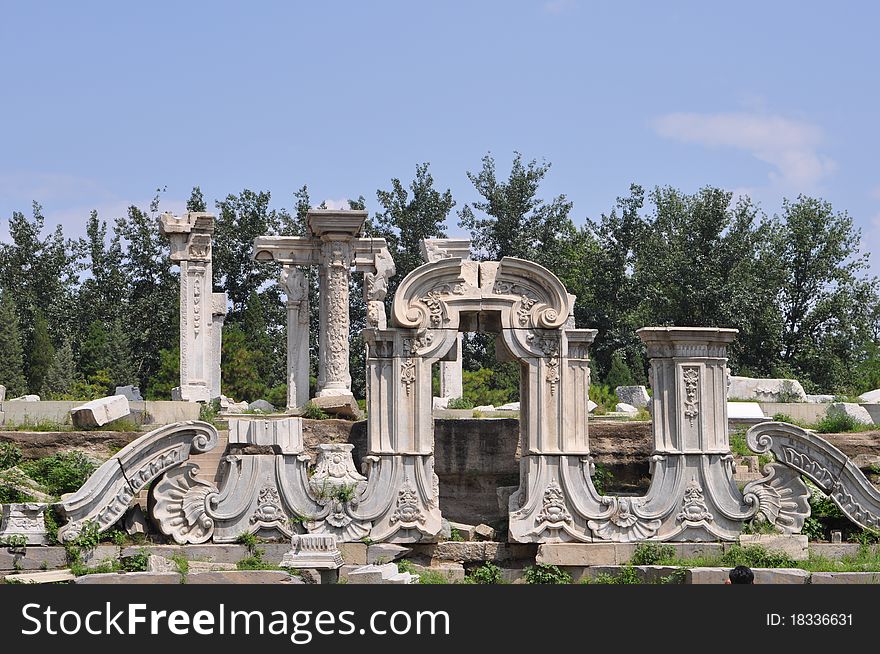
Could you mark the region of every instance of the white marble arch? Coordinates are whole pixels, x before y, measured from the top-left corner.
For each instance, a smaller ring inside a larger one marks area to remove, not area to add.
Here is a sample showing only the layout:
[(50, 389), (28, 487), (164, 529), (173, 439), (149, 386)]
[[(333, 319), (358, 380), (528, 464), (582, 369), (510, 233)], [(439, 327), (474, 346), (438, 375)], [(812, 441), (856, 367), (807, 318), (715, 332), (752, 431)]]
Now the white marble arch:
[[(420, 266), (400, 283), (392, 305), (391, 328), (366, 330), (368, 389), (368, 445), (370, 454), (378, 459), (403, 457), (424, 460), (426, 466), (433, 470), (433, 436), (431, 366), (455, 348), (459, 331), (496, 333), (498, 356), (521, 363), (521, 407), (522, 471), (527, 477), (531, 458), (572, 456), (579, 460), (590, 455), (587, 429), (589, 373), (588, 347), (597, 331), (567, 327), (575, 301), (557, 277), (538, 264), (508, 256), (499, 262), (474, 262), (450, 257)], [(419, 510), (439, 524), (436, 484), (412, 483), (404, 473), (404, 484), (417, 491)], [(386, 533), (387, 540), (397, 540), (394, 533)]]

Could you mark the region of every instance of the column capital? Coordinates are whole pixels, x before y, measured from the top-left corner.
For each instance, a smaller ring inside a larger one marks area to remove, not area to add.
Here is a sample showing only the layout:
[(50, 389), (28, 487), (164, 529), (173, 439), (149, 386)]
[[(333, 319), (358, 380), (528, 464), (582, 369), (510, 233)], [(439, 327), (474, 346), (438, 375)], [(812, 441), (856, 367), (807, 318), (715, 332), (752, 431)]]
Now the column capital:
[(310, 232), (323, 240), (350, 240), (361, 232), (368, 216), (368, 212), (361, 210), (329, 210), (311, 209), (307, 215), (307, 225)]

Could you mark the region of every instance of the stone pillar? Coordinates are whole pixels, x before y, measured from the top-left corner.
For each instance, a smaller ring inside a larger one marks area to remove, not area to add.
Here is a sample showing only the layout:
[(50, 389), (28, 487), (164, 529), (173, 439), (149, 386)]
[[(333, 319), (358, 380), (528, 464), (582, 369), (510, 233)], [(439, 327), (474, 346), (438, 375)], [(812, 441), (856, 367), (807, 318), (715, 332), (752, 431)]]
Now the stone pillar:
[(726, 395), (727, 385), (727, 345), (735, 339), (736, 329), (680, 327), (650, 327), (638, 330), (639, 337), (645, 342), (650, 363), (651, 385), (653, 389), (652, 407), (655, 454), (729, 454)]
[(211, 382), (210, 387), (212, 400), (220, 397), (222, 384), (221, 374), (222, 346), (222, 335), (225, 318), (227, 314), (227, 296), (224, 291), (223, 293), (213, 293), (212, 297), (213, 301), (212, 322), (212, 335), (213, 339), (212, 346), (213, 364), (211, 368)]
[(462, 349), (463, 345), (463, 334), (459, 333), (454, 346), (455, 351), (453, 360), (444, 360), (440, 361), (440, 397), (446, 399), (461, 398), (463, 394), (463, 374), (462, 363), (463, 353)]
[[(180, 265), (180, 385), (172, 394), (178, 400), (207, 402), (211, 400), (215, 391), (219, 397), (220, 375), (220, 359), (217, 353), (220, 345), (222, 322), (214, 323), (215, 315), (225, 314), (225, 294), (213, 294), (212, 289), (212, 236), (214, 229), (214, 216), (208, 213), (190, 212), (181, 217), (165, 212), (160, 219), (160, 231), (171, 240), (171, 260)], [(223, 312), (217, 307), (222, 304)]]
[[(459, 334), (454, 350), (443, 360), (439, 361), (440, 369), (440, 398), (446, 401), (439, 406), (445, 406), (449, 399), (463, 397), (463, 334)], [(439, 260), (458, 257), (465, 261), (470, 261), (470, 240), (466, 239), (423, 239), (421, 246), (422, 258), (429, 263)]]
[(349, 286), (351, 270), (351, 245), (343, 236), (336, 234), (325, 234), (322, 238), (320, 277), (320, 304), (319, 317), (320, 347), (318, 388), (317, 397), (347, 395), (351, 392), (351, 379), (349, 369), (349, 346), (350, 332), (349, 309)]
[(287, 409), (291, 411), (306, 405), (309, 399), (309, 303), (307, 278), (296, 266), (284, 265), (279, 281), (286, 296), (287, 320)]
[(351, 393), (351, 380), (349, 368), (349, 346), (350, 332), (349, 309), (349, 287), (353, 256), (353, 239), (360, 232), (367, 217), (367, 211), (311, 210), (308, 215), (307, 221), (310, 232), (321, 239), (319, 271), (319, 284), (320, 298), (319, 317), (320, 345), (318, 387), (317, 397), (343, 397), (355, 404)]

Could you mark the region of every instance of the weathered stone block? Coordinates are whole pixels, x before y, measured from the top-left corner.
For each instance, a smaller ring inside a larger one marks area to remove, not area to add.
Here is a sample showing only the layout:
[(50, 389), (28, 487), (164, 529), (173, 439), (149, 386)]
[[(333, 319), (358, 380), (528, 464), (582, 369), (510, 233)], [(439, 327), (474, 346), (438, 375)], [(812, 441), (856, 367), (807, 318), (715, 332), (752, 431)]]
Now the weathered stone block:
[(344, 394), (342, 395), (331, 395), (313, 398), (311, 401), (314, 405), (323, 410), (327, 413), (356, 420), (362, 419), (363, 415), (358, 406), (356, 400), (352, 394)]
[(446, 577), (450, 583), (462, 582), (465, 578), (465, 571), (463, 565), (458, 563), (447, 563), (434, 564), (427, 566), (416, 564), (412, 566), (415, 572), (419, 574), (425, 572), (440, 574)]
[(874, 389), (876, 390), (869, 391), (860, 395), (859, 398), (863, 403), (880, 403), (880, 389)]
[(728, 420), (742, 420), (761, 419), (766, 417), (760, 405), (756, 402), (747, 402), (739, 401), (733, 402), (727, 401)]
[(636, 407), (647, 407), (650, 402), (650, 397), (645, 386), (619, 386), (615, 388), (615, 392), (619, 401)]
[(332, 534), (294, 534), (291, 538), (291, 550), (284, 554), (280, 566), (287, 568), (299, 568), (321, 570), (338, 569), (344, 562), (343, 557), (337, 546), (336, 536)]
[(546, 543), (538, 546), (536, 562), (550, 565), (567, 566), (619, 565), (628, 562), (636, 545), (627, 543)]
[(368, 563), (367, 556), (368, 546), (364, 543), (353, 542), (351, 543), (340, 543), (338, 546), (342, 554), (344, 560), (346, 564), (364, 565)]
[(880, 573), (876, 572), (813, 572), (810, 578), (810, 584), (880, 584)]
[(736, 376), (731, 376), (727, 394), (728, 399), (734, 399), (752, 401), (777, 402), (807, 402), (806, 394), (800, 382), (796, 380), (786, 379), (753, 378)]
[(827, 412), (827, 416), (844, 415), (853, 419), (858, 423), (870, 425), (875, 423), (867, 409), (858, 404), (845, 402), (837, 402), (830, 405)]
[(48, 545), (48, 536), (45, 524), (44, 516), (47, 505), (39, 503), (14, 503), (1, 505), (2, 511), (2, 519), (0, 519), (0, 543), (12, 537), (22, 537), (26, 539), (27, 545)]
[(49, 583), (68, 582), (72, 581), (76, 578), (69, 569), (39, 572), (8, 575), (4, 577), (5, 581), (12, 583), (35, 584)]
[(144, 399), (141, 394), (139, 387), (130, 385), (125, 386), (118, 386), (115, 388), (114, 395), (121, 395), (126, 397), (130, 401), (136, 401), (140, 402)]
[(129, 415), (131, 411), (128, 399), (121, 394), (94, 400), (70, 410), (71, 417), (74, 425), (79, 428), (95, 428), (109, 423)]
[(276, 410), (275, 406), (263, 399), (259, 399), (252, 402), (248, 405), (248, 409), (252, 411), (260, 411), (266, 413), (274, 413)]
[(495, 530), (491, 527), (484, 524), (479, 524), (474, 529), (474, 535), (477, 540), (490, 541), (494, 541), (495, 537)]
[[(811, 574), (803, 569), (789, 568), (754, 568), (753, 572), (755, 577), (754, 584), (807, 584)], [(686, 583), (695, 584), (724, 584), (729, 577), (730, 568), (723, 568), (706, 567), (702, 568), (692, 568), (686, 572)]]
[(628, 414), (633, 415), (638, 414), (638, 408), (630, 404), (622, 402), (618, 402), (615, 407), (615, 412)]
[(366, 562), (370, 564), (388, 563), (398, 559), (412, 551), (411, 548), (389, 543), (380, 543), (367, 546)]
[(785, 554), (789, 556), (794, 560), (807, 560), (808, 556), (808, 537), (801, 535), (784, 535), (762, 534), (750, 535), (744, 534), (739, 537), (739, 541), (742, 546), (758, 545), (769, 551), (773, 551)]

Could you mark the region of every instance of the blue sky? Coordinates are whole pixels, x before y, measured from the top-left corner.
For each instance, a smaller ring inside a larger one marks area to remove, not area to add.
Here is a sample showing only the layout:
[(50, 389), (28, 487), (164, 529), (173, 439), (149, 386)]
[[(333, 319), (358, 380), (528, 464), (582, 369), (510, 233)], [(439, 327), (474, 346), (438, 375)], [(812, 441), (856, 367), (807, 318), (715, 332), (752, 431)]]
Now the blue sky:
[(62, 223), (67, 234), (78, 235), (91, 208), (110, 221), (131, 202), (146, 207), (156, 187), (166, 187), (162, 207), (180, 211), (193, 185), (200, 185), (209, 201), (246, 188), (272, 191), (275, 206), (291, 206), (293, 190), (308, 183), (314, 201), (337, 202), (363, 194), (374, 211), (376, 188), (387, 188), (392, 177), (411, 180), (418, 162), (429, 161), (438, 187), (451, 188), (459, 206), (476, 198), (465, 172), (478, 169), (482, 155), (491, 150), (505, 175), (514, 151), (553, 163), (542, 195), (566, 194), (573, 202), (576, 223), (610, 209), (631, 184), (676, 186), (690, 193), (708, 184), (751, 195), (769, 213), (778, 212), (783, 198), (803, 193), (823, 197), (851, 215), (863, 232), (864, 250), (877, 250), (872, 267), (880, 272), (880, 131), (877, 126), (880, 91), (880, 10), (875, 3), (781, 2), (589, 2), (585, 0), (543, 0), (512, 2), (148, 2), (5, 2), (0, 9), (0, 239), (8, 238), (6, 223), (13, 210), (29, 212), (32, 199), (43, 203), (49, 224)]

